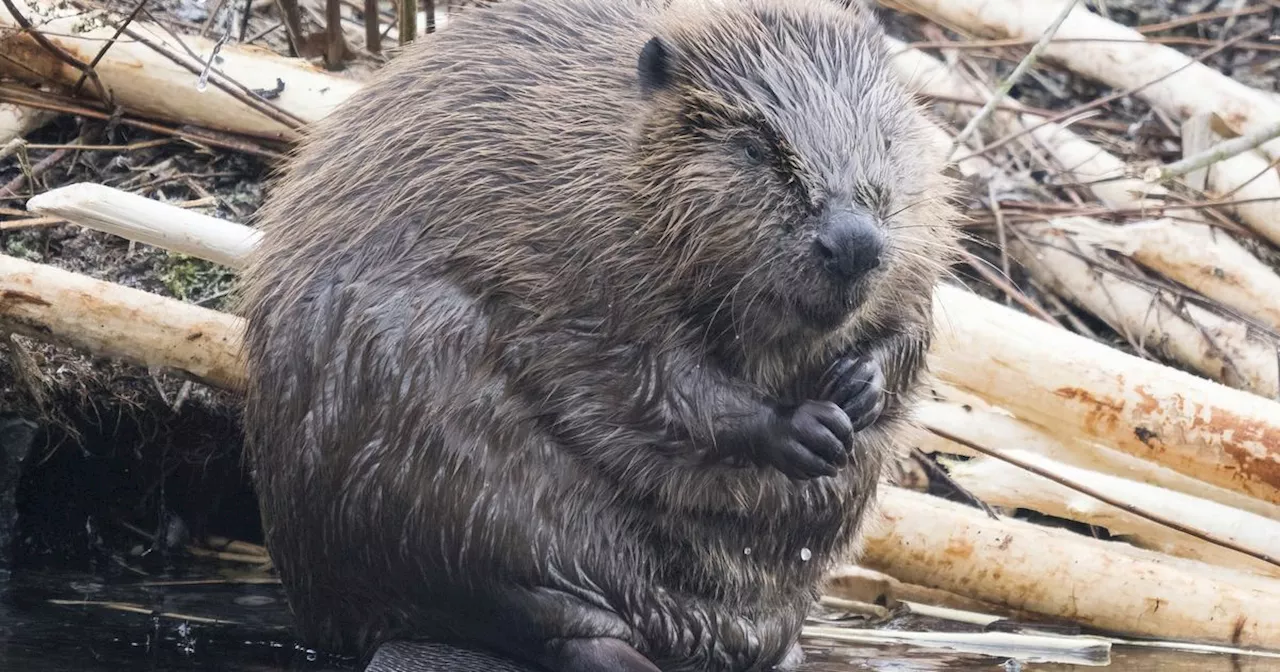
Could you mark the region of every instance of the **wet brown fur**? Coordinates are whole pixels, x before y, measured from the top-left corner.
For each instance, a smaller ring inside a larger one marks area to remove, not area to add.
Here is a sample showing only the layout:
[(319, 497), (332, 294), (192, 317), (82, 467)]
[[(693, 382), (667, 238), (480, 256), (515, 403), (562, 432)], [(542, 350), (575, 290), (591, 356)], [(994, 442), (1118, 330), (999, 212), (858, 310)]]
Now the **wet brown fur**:
[[(791, 650), (822, 574), (850, 548), (885, 457), (905, 422), (932, 330), (932, 289), (950, 258), (955, 238), (940, 159), (925, 139), (922, 116), (887, 68), (879, 31), (864, 13), (829, 0), (510, 0), (460, 14), (446, 31), (400, 52), (366, 87), (315, 127), (259, 215), (265, 239), (241, 280), (241, 311), (247, 319), (247, 441), (271, 551), (306, 643), (365, 656), (384, 640), (424, 638), (469, 642), (519, 655), (550, 640), (611, 636), (626, 641), (664, 670), (721, 672), (771, 669)], [(843, 355), (873, 356), (885, 370), (889, 402), (878, 422), (855, 436), (852, 462), (835, 476), (796, 481), (720, 448), (713, 427), (733, 422), (734, 398), (804, 400), (830, 362)], [(853, 294), (830, 291), (807, 261), (811, 216), (834, 198), (856, 201), (881, 217), (888, 241), (883, 266)], [(637, 56), (654, 35), (670, 50), (671, 81), (646, 92), (637, 74)]]

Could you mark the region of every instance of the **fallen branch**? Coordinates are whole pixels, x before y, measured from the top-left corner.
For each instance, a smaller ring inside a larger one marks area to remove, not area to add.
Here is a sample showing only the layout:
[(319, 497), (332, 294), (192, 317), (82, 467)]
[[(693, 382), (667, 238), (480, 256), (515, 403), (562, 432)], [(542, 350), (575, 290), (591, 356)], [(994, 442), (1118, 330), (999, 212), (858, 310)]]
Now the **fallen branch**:
[(239, 355), (241, 320), (226, 314), (48, 266), (0, 255), (0, 323), (8, 330), (37, 339), (66, 345), (99, 356), (118, 357), (132, 363), (181, 371), (198, 381), (222, 388), (243, 389), (244, 367)]
[(1015, 520), (992, 520), (977, 510), (897, 488), (885, 487), (878, 503), (879, 519), (868, 524), (863, 564), (911, 582), (1043, 614), (1067, 618), (1111, 633), (1280, 649), (1280, 582), (1262, 577), (1249, 578), (1140, 549)]
[(1272, 562), (1256, 559), (1256, 555), (1280, 557), (1280, 521), (1275, 520), (1169, 490), (1063, 464), (1029, 452), (1002, 448), (1001, 455), (1036, 467), (1073, 483), (1088, 483), (1091, 489), (1149, 512), (1157, 512), (1161, 517), (1250, 551), (1246, 554), (1174, 529), (1162, 522), (1157, 523), (1009, 463), (987, 457), (956, 464), (949, 469), (951, 477), (990, 505), (1030, 509), (1044, 514), (1106, 528), (1114, 535), (1123, 536), (1137, 546), (1216, 565), (1280, 577), (1280, 567)]
[(1273, 123), (1254, 130), (1248, 134), (1226, 140), (1204, 151), (1163, 166), (1154, 166), (1143, 175), (1146, 182), (1163, 182), (1168, 181), (1250, 151), (1280, 136), (1280, 119)]
[(993, 632), (960, 632), (912, 631), (880, 629), (861, 629), (841, 627), (805, 626), (803, 636), (845, 643), (904, 644), (927, 648), (1015, 659), (1031, 663), (1053, 663), (1069, 665), (1100, 665), (1110, 663), (1111, 643), (1106, 639), (1084, 636), (1070, 637), (1032, 634)]
[[(111, 91), (116, 103), (136, 112), (167, 121), (268, 138), (294, 140), (299, 132), (215, 87), (199, 90), (195, 74), (144, 44), (131, 39), (117, 41), (93, 69)], [(239, 82), (249, 89), (280, 93), (271, 102), (293, 116), (310, 123), (321, 118), (362, 86), (359, 82), (331, 75), (302, 61), (279, 56), (265, 49), (224, 45), (214, 75)], [(55, 5), (46, 0), (15, 0), (20, 11), (31, 17), (42, 17), (35, 27), (51, 42), (84, 63), (97, 56), (103, 42), (116, 34), (111, 26), (86, 20), (85, 12), (70, 6)], [(57, 82), (72, 88), (82, 73), (53, 57), (26, 33), (5, 30), (0, 45), (7, 57), (0, 60), (0, 72), (26, 81)], [(133, 22), (127, 31), (180, 55), (187, 53), (165, 30), (153, 24)], [(186, 46), (206, 59), (215, 47), (213, 41), (184, 35)], [(8, 13), (0, 14), (0, 28), (17, 29)], [(202, 63), (184, 56), (193, 64), (203, 67)]]
[(1162, 219), (1117, 226), (1096, 223), (1086, 220), (1074, 220), (1070, 226), (1077, 238), (1132, 258), (1138, 263), (1239, 312), (1257, 319), (1270, 329), (1280, 332), (1280, 277), (1227, 234), (1206, 225)]
[(237, 268), (261, 237), (256, 230), (213, 217), (179, 208), (142, 196), (92, 183), (80, 183), (52, 190), (28, 199), (27, 207), (30, 211), (58, 217), (138, 242), (205, 259), (228, 267)]
[(1098, 317), (1141, 349), (1147, 349), (1189, 367), (1213, 380), (1275, 400), (1280, 393), (1280, 363), (1275, 340), (1248, 328), (1246, 324), (1215, 313), (1157, 288), (1127, 279), (1093, 239), (1106, 236), (1106, 225), (1087, 218), (1066, 218), (1021, 226), (1022, 239), (1012, 242), (1010, 248), (1026, 270), (1046, 288)]
[[(943, 398), (923, 402), (917, 410), (917, 417), (924, 426), (958, 436), (969, 442), (1030, 452), (1074, 467), (1103, 473), (1199, 498), (1275, 520), (1280, 520), (1280, 506), (1204, 482), (1157, 464), (1088, 440), (1077, 435), (1053, 435), (1049, 430), (1014, 416), (1007, 411), (993, 406), (969, 393), (947, 385), (934, 385), (935, 391)], [(982, 455), (961, 444), (947, 440), (932, 432), (923, 432), (917, 439), (918, 448), (928, 453), (974, 457)]]
[(1162, 465), (1185, 475), (1270, 502), (1280, 504), (1280, 406), (1276, 402), (1121, 352), (1104, 344), (1074, 334), (949, 285), (938, 286), (935, 303), (938, 320), (935, 369), (941, 378), (1060, 436), (1079, 436)]
[[(1167, 46), (1148, 42), (1141, 33), (1094, 14), (1083, 7), (1076, 7), (1057, 31), (1058, 40), (1090, 40), (1089, 48), (1083, 50), (1077, 43), (1052, 42), (1044, 55), (1077, 72), (1118, 89), (1135, 89), (1140, 98), (1180, 120), (1201, 113), (1217, 113), (1240, 136), (1258, 132), (1280, 119), (1280, 99), (1245, 85)], [(970, 33), (1032, 41), (1044, 33), (1054, 20), (1064, 0), (896, 0), (900, 4), (938, 22)], [(1280, 158), (1280, 140), (1271, 140), (1258, 148), (1273, 160)]]

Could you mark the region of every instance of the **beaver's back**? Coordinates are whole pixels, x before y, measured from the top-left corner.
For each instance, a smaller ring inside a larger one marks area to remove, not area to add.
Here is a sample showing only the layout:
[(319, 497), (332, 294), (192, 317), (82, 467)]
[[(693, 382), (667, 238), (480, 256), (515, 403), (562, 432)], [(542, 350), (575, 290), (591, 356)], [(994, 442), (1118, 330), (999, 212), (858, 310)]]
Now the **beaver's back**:
[(636, 106), (634, 55), (649, 35), (642, 29), (656, 16), (651, 3), (638, 0), (527, 0), (468, 10), (443, 33), (407, 47), (333, 115), (317, 123), (259, 214), (258, 227), (266, 234), (253, 263), (240, 277), (249, 317), (270, 315), (299, 295), (308, 283), (443, 270), (442, 264), (465, 266), (468, 277), (476, 278), (519, 255), (528, 267), (537, 267), (530, 254), (556, 255), (555, 242), (575, 239), (560, 228), (612, 221), (622, 200), (619, 170), (626, 165)]

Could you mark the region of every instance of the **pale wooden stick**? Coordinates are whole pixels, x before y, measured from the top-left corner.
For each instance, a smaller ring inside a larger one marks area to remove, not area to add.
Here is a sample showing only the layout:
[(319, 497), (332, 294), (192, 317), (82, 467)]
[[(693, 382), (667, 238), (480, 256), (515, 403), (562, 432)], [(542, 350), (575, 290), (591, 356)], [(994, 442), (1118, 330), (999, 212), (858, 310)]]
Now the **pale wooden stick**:
[(1280, 277), (1224, 232), (1205, 225), (1161, 219), (1116, 226), (1076, 218), (1068, 224), (1077, 239), (1128, 256), (1143, 265), (1200, 293), (1259, 321), (1267, 327), (1280, 332)]
[(57, 188), (33, 197), (27, 201), (27, 210), (59, 217), (89, 227), (139, 242), (198, 257), (229, 267), (238, 269), (260, 238), (260, 233), (252, 228), (217, 218), (185, 210), (145, 197), (97, 184), (81, 183)]
[(0, 255), (0, 316), (0, 322), (11, 331), (42, 340), (58, 342), (100, 356), (118, 357), (133, 363), (182, 371), (195, 380), (221, 387), (242, 389), (245, 374), (239, 354), (242, 320), (226, 314), (48, 266)]
[(1050, 431), (1057, 436), (1079, 436), (1168, 467), (1190, 477), (1274, 503), (1280, 503), (1280, 405), (1276, 402), (1155, 363), (1145, 361), (951, 286), (942, 284), (937, 290), (935, 304), (938, 318), (935, 369), (941, 378)]
[(1078, 216), (1022, 226), (1023, 239), (1011, 242), (1011, 249), (1026, 270), (1048, 289), (1092, 313), (1146, 349), (1186, 365), (1208, 378), (1273, 399), (1280, 393), (1280, 362), (1277, 358), (1277, 342), (1265, 334), (1249, 330), (1244, 323), (1221, 316), (1150, 287), (1144, 286), (1105, 270), (1103, 250), (1092, 238), (1105, 236), (1106, 225)]
[[(1155, 486), (1248, 512), (1273, 520), (1280, 520), (1280, 506), (1209, 484), (1155, 463), (1087, 440), (1077, 435), (1053, 435), (1049, 430), (1013, 416), (1007, 411), (973, 399), (973, 395), (943, 383), (932, 387), (944, 398), (923, 401), (916, 411), (917, 419), (926, 427), (943, 431), (979, 445), (1009, 448), (1032, 452), (1061, 463)], [(923, 432), (915, 441), (920, 449), (930, 453), (974, 457), (980, 454), (959, 443), (950, 441), (930, 432)]]
[(1031, 613), (933, 588), (907, 583), (885, 573), (852, 564), (838, 566), (824, 577), (823, 594), (870, 604), (884, 604), (893, 607), (901, 603), (925, 605), (933, 607), (975, 613), (990, 614), (1000, 617), (1028, 620), (1037, 616)]
[[(1160, 232), (1140, 229), (1118, 230), (1103, 223), (1090, 228), (1109, 241), (1108, 248), (1119, 249), (1127, 238), (1142, 238), (1129, 246), (1137, 255), (1136, 260), (1205, 295), (1274, 328), (1280, 305), (1274, 286), (1280, 283), (1280, 276), (1223, 233), (1209, 234), (1197, 213), (1186, 212), (1180, 218), (1191, 221), (1159, 227)], [(1162, 186), (1127, 177), (1125, 161), (1057, 124), (1047, 124), (1033, 115), (998, 112), (991, 119), (1002, 132), (1011, 134), (1023, 128), (1035, 129), (1029, 135), (1062, 166), (1066, 177), (1087, 185), (1096, 197), (1114, 208), (1159, 208), (1166, 202), (1158, 198), (1169, 194)], [(1280, 240), (1280, 175), (1275, 171), (1260, 175), (1259, 156), (1243, 153), (1213, 167), (1210, 180), (1215, 189), (1240, 189), (1250, 198), (1277, 198), (1239, 207), (1238, 214), (1257, 231)], [(892, 63), (901, 77), (917, 90), (938, 95), (957, 97), (981, 97), (986, 95), (978, 84), (971, 84), (940, 61), (893, 39), (888, 42), (894, 56)], [(1140, 307), (1137, 314), (1124, 316), (1124, 321), (1135, 324), (1143, 322), (1145, 309)], [(962, 172), (974, 174), (972, 166), (960, 165)], [(1224, 262), (1213, 267), (1213, 258)]]
[(806, 637), (847, 643), (907, 644), (924, 648), (945, 650), (1022, 660), (1039, 663), (1053, 663), (1075, 665), (1097, 665), (1110, 661), (1111, 642), (1103, 638), (1084, 636), (1072, 637), (1032, 634), (993, 632), (955, 632), (911, 631), (880, 629), (863, 629), (840, 627), (805, 626), (802, 633)]
[[(1191, 184), (1195, 188), (1206, 192), (1208, 196), (1222, 198), (1230, 204), (1223, 207), (1235, 213), (1250, 228), (1276, 245), (1280, 245), (1280, 171), (1274, 163), (1257, 151), (1247, 151), (1210, 165), (1189, 175), (1203, 173), (1204, 184)], [(1198, 114), (1183, 122), (1183, 150), (1186, 155), (1197, 153), (1214, 141), (1232, 133), (1217, 114)], [(1188, 145), (1203, 135), (1204, 144)]]
[[(142, 43), (128, 37), (120, 37), (94, 67), (102, 82), (111, 90), (117, 102), (131, 110), (167, 121), (290, 141), (298, 137), (298, 132), (254, 109), (211, 84), (203, 92), (197, 88), (198, 76)], [(360, 88), (361, 83), (326, 73), (301, 60), (281, 57), (266, 49), (223, 45), (215, 71), (252, 89), (274, 91), (279, 79), (285, 86), (270, 103), (307, 122), (318, 120)], [(85, 63), (91, 62), (116, 31), (111, 21), (101, 21), (100, 14), (45, 0), (15, 0), (17, 7), (54, 43)], [(16, 24), (8, 12), (0, 12), (0, 45), (7, 57), (0, 60), (0, 73), (27, 80), (55, 81), (72, 86), (81, 75), (35, 44), (31, 38), (15, 30)], [(185, 48), (157, 25), (133, 21), (128, 30), (189, 59)], [(213, 52), (214, 41), (185, 35), (181, 40), (204, 60)]]
[(1280, 136), (1280, 119), (1272, 123), (1253, 130), (1248, 134), (1225, 140), (1201, 152), (1162, 166), (1154, 166), (1144, 173), (1143, 179), (1148, 182), (1165, 181), (1171, 180), (1250, 151), (1271, 140)]
[(1043, 614), (1066, 618), (1119, 635), (1182, 639), (1261, 648), (1280, 647), (1280, 580), (1237, 575), (1202, 563), (1175, 561), (1164, 555), (1015, 520), (993, 520), (978, 510), (897, 488), (885, 487), (878, 503), (879, 518), (868, 526), (863, 564), (907, 581)]
[[(1280, 100), (1269, 94), (1247, 86), (1167, 46), (1148, 42), (1140, 32), (1105, 19), (1078, 5), (1057, 31), (1056, 38), (1044, 55), (1077, 72), (1121, 90), (1142, 88), (1136, 94), (1156, 107), (1180, 120), (1200, 113), (1216, 112), (1239, 136), (1259, 132), (1280, 118)], [(1037, 39), (1052, 23), (1065, 0), (897, 0), (901, 5), (960, 30), (984, 35), (1029, 40)], [(1259, 148), (1273, 160), (1280, 158), (1280, 140), (1273, 139)]]
[[(1018, 507), (1106, 528), (1114, 535), (1123, 535), (1138, 546), (1211, 564), (1280, 577), (1280, 567), (1204, 541), (1132, 514), (1055, 482), (996, 459), (984, 457), (953, 465), (948, 471), (956, 481), (987, 503), (1003, 507)], [(1073, 467), (1030, 452), (1002, 446), (1001, 453), (1076, 483), (1084, 483), (1114, 498), (1264, 555), (1280, 558), (1280, 521), (1157, 487), (1093, 471)]]

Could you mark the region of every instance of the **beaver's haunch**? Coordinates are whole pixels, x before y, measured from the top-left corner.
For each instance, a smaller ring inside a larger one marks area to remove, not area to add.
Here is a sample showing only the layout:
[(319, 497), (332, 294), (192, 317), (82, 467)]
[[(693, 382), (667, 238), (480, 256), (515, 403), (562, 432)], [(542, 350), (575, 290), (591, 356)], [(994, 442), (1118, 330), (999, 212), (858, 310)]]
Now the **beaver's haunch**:
[(366, 655), (385, 640), (426, 639), (464, 643), (558, 670), (741, 671), (795, 666), (797, 635), (823, 572), (849, 550), (885, 457), (903, 425), (930, 338), (932, 290), (955, 242), (939, 160), (925, 140), (923, 118), (887, 69), (881, 33), (865, 13), (837, 0), (509, 0), (460, 14), (447, 31), (409, 47), (315, 129), (260, 215), (265, 241), (242, 278), (249, 378), (245, 423), (270, 547), (306, 643)]

